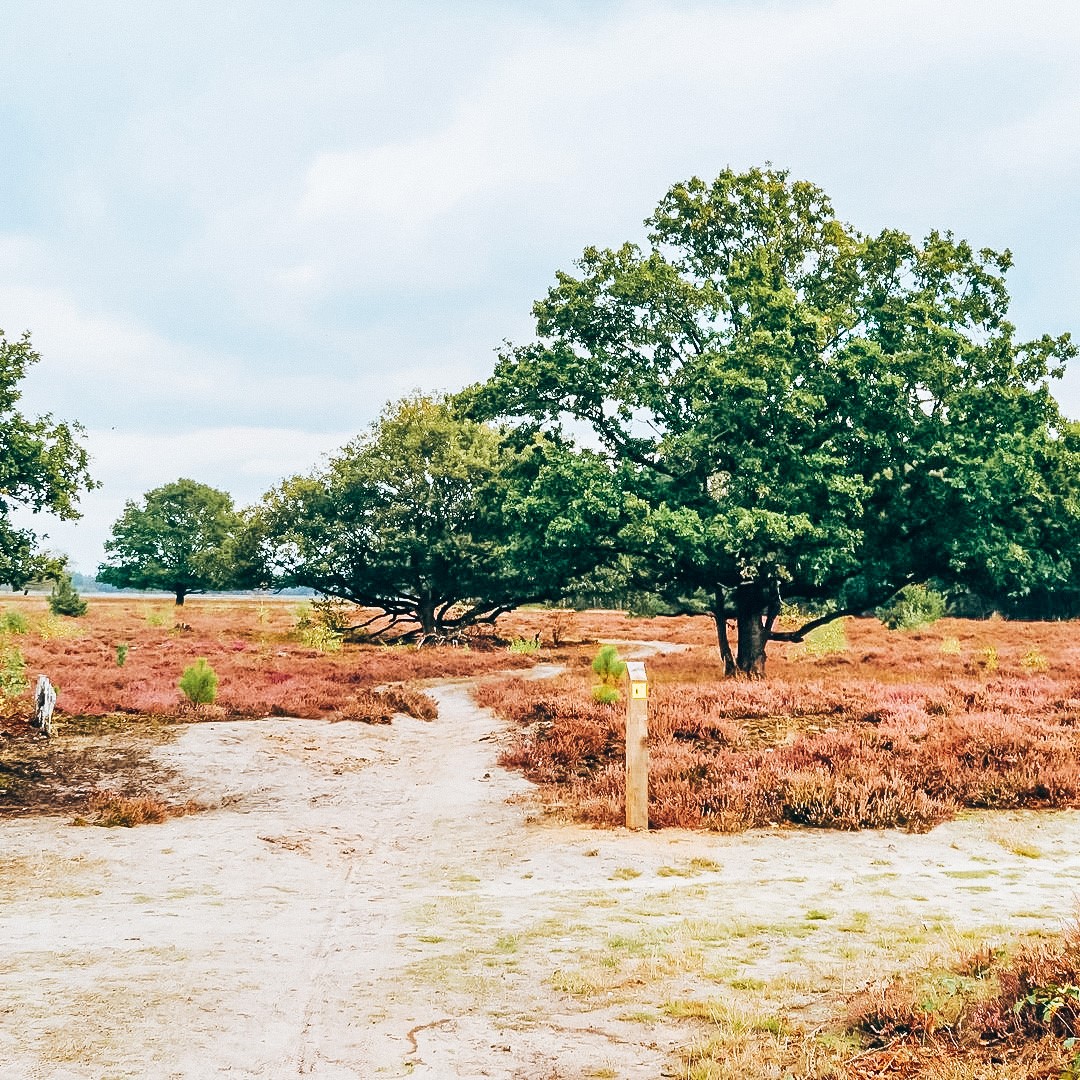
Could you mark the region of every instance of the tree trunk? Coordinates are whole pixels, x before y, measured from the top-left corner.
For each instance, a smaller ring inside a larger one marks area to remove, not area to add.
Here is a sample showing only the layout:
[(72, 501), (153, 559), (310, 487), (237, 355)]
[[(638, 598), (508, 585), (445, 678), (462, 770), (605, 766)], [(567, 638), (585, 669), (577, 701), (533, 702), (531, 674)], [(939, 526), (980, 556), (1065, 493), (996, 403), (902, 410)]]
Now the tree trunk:
[(175, 592), (175, 606), (183, 606), (185, 602), (185, 590), (177, 588)]
[(423, 597), (417, 605), (417, 617), (421, 627), (421, 637), (425, 638), (436, 635), (438, 628), (435, 615), (435, 601), (429, 597)]
[(766, 648), (772, 623), (768, 591), (758, 581), (740, 585), (736, 590), (737, 652), (735, 664), (738, 673), (749, 678), (762, 678), (765, 672)]
[(731, 650), (727, 630), (727, 613), (724, 595), (722, 590), (718, 588), (715, 594), (713, 612), (721, 658), (723, 662), (725, 678), (730, 678), (736, 675), (737, 671), (736, 662)]

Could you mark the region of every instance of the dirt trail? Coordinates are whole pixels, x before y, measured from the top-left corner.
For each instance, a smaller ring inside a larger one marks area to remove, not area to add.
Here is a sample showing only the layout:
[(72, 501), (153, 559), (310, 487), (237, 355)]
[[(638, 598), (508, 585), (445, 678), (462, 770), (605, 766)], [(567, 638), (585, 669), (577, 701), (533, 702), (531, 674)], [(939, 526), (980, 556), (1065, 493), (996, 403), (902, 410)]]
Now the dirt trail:
[(1072, 912), (1080, 882), (1080, 817), (1075, 814), (973, 816), (921, 836), (773, 831), (731, 838), (671, 831), (643, 836), (536, 822), (527, 783), (497, 767), (499, 722), (472, 704), (466, 683), (437, 686), (441, 717), (430, 723), (400, 717), (389, 727), (283, 720), (195, 725), (157, 753), (182, 779), (177, 794), (225, 804), (209, 813), (133, 830), (73, 829), (61, 818), (0, 821), (0, 1078), (410, 1077), (651, 1078), (676, 1074), (676, 1051), (697, 1035), (691, 1022), (674, 1020), (688, 1003), (720, 999), (749, 1010), (777, 1009), (812, 1019), (845, 992), (938, 944), (1057, 924)]

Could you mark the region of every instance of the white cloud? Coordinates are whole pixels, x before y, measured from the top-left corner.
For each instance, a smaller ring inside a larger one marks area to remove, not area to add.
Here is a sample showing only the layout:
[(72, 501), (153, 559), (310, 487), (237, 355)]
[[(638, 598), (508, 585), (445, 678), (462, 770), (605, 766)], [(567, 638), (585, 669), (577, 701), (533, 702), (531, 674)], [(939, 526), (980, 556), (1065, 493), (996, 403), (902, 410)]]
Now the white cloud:
[[(52, 412), (63, 419), (79, 419), (89, 427), (100, 427), (107, 416), (123, 433), (230, 421), (287, 420), (307, 429), (361, 427), (376, 415), (384, 402), (416, 387), (456, 389), (469, 380), (469, 367), (455, 342), (415, 353), (402, 365), (391, 362), (401, 351), (400, 342), (375, 329), (363, 334), (324, 333), (321, 345), (277, 371), (252, 359), (209, 348), (199, 348), (162, 336), (125, 317), (91, 312), (61, 290), (0, 286), (0, 306), (11, 338), (30, 328), (34, 346), (42, 358), (23, 384), (25, 410), (30, 413)], [(347, 368), (341, 359), (351, 355)]]
[[(670, 182), (770, 160), (826, 187), (843, 217), (863, 229), (952, 227), (975, 243), (1016, 249), (1032, 332), (1067, 330), (1080, 286), (1080, 267), (1072, 253), (1080, 140), (1080, 6), (1073, 0), (817, 0), (735, 4), (697, 0), (609, 3), (569, 17), (552, 5), (467, 5), (470, 15), (422, 2), (360, 10), (317, 0), (313, 8), (219, 18), (217, 5), (204, 4), (200, 19), (141, 17), (113, 4), (119, 64), (86, 37), (98, 18), (37, 33), (46, 62), (23, 61), (28, 152), (62, 146), (22, 188), (40, 200), (0, 238), (0, 323), (11, 336), (29, 326), (44, 360), (27, 381), (27, 406), (82, 418), (94, 429), (88, 444), (114, 499), (103, 516), (184, 468), (213, 470), (238, 497), (248, 475), (285, 475), (240, 432), (318, 430), (356, 434), (387, 400), (413, 389), (451, 389), (488, 374), (497, 343), (529, 334), (529, 305), (588, 243), (612, 244), (641, 235), (641, 221)], [(138, 464), (123, 472), (106, 440), (112, 426)], [(74, 49), (73, 84), (88, 87), (87, 104), (54, 75)], [(201, 432), (193, 444), (167, 442), (184, 431)], [(41, 22), (23, 0), (27, 33)]]
[(93, 453), (93, 475), (102, 486), (84, 495), (80, 503), (81, 519), (65, 523), (44, 515), (15, 514), (14, 521), (47, 536), (44, 547), (69, 554), (77, 570), (92, 573), (104, 558), (103, 545), (128, 500), (138, 500), (146, 491), (184, 477), (230, 492), (238, 506), (255, 504), (264, 493), (290, 475), (309, 472), (357, 434), (353, 431), (314, 433), (285, 428), (219, 427), (166, 435), (99, 430), (87, 431), (88, 443)]

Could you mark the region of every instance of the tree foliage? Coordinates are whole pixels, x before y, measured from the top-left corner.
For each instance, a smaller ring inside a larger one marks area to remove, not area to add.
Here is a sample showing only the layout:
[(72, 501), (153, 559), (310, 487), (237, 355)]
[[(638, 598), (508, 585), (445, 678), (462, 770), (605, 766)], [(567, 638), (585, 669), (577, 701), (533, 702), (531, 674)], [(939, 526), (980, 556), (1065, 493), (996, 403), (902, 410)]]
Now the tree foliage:
[[(585, 250), (575, 274), (559, 272), (547, 296), (535, 305), (537, 340), (505, 352), (490, 383), (472, 393), (474, 416), (526, 417), (555, 431), (567, 416), (589, 425), (609, 456), (626, 470), (621, 549), (635, 558), (641, 586), (668, 597), (708, 595), (727, 673), (762, 674), (769, 639), (800, 640), (811, 627), (846, 613), (873, 609), (909, 583), (934, 580), (980, 593), (1019, 597), (1067, 583), (1076, 568), (1079, 428), (1062, 417), (1046, 385), (1076, 352), (1067, 335), (1019, 342), (1009, 316), (1004, 276), (1012, 257), (933, 231), (922, 244), (895, 229), (868, 236), (839, 221), (825, 192), (782, 171), (754, 170), (674, 185), (647, 221), (649, 244)], [(781, 632), (775, 625), (782, 598), (803, 602), (824, 613), (798, 629)], [(737, 619), (738, 653), (733, 656), (726, 631), (729, 613)]]
[(377, 611), (378, 615), (353, 631), (425, 639), (445, 639), (478, 622), (489, 621), (521, 603), (557, 595), (571, 577), (589, 562), (588, 538), (597, 539), (617, 516), (611, 470), (596, 456), (572, 454), (552, 440), (526, 433), (511, 442), (490, 426), (462, 419), (448, 400), (415, 395), (389, 405), (367, 433), (343, 448), (323, 469), (288, 480), (266, 496), (256, 522), (264, 562), (275, 584), (305, 586)]
[(26, 333), (18, 341), (9, 341), (0, 330), (0, 583), (19, 588), (33, 580), (46, 580), (62, 570), (62, 561), (41, 552), (33, 530), (15, 527), (9, 516), (16, 507), (36, 512), (50, 512), (62, 519), (78, 518), (77, 501), (81, 492), (95, 486), (89, 476), (88, 457), (80, 442), (81, 429), (77, 425), (57, 421), (47, 414), (34, 420), (26, 417), (17, 408), (22, 394), (19, 387), (28, 369), (40, 359)]
[(113, 524), (111, 538), (105, 542), (106, 561), (97, 569), (98, 580), (117, 587), (166, 591), (173, 593), (179, 606), (189, 594), (245, 585), (239, 553), (245, 531), (244, 522), (227, 493), (189, 479), (181, 479), (147, 492), (141, 503), (128, 502), (121, 517)]

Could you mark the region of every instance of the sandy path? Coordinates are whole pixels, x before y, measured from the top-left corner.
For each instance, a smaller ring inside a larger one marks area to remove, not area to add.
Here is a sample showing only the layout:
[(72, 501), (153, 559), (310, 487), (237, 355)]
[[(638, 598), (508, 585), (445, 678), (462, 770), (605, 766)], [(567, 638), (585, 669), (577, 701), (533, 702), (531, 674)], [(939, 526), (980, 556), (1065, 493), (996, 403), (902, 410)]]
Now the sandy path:
[(844, 992), (938, 944), (1057, 924), (1073, 911), (1080, 884), (1080, 818), (1075, 814), (973, 816), (921, 836), (773, 831), (733, 838), (672, 831), (641, 836), (532, 821), (528, 784), (495, 766), (499, 724), (472, 704), (464, 683), (437, 687), (441, 717), (431, 724), (400, 717), (389, 727), (282, 720), (194, 725), (160, 755), (186, 779), (183, 794), (226, 803), (210, 813), (134, 830), (75, 829), (59, 818), (0, 822), (0, 1078), (366, 1077), (641, 1078), (674, 1075), (675, 1051), (696, 1036), (691, 1022), (670, 1019), (684, 1003), (718, 998), (746, 1010), (778, 1009), (812, 1019)]

